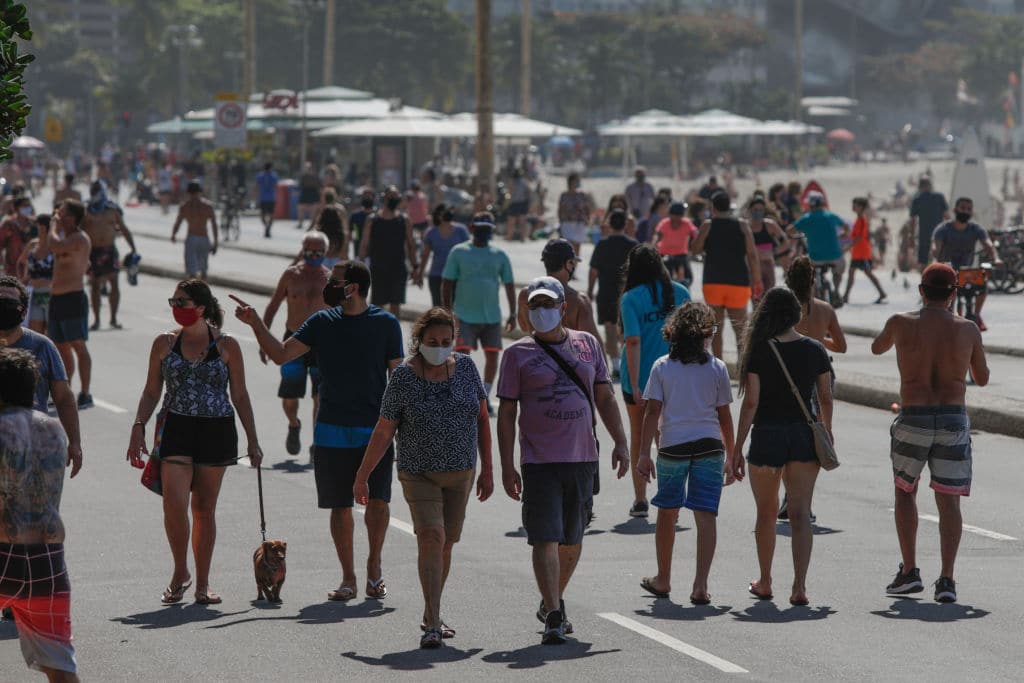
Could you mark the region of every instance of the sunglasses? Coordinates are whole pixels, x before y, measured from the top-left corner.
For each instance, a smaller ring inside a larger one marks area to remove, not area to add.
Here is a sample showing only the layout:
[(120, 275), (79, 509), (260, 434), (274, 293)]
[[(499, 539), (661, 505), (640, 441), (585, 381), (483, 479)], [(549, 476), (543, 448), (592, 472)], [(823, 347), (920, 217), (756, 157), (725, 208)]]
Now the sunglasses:
[(325, 255), (325, 250), (303, 250), (303, 256), (307, 258), (316, 258), (321, 257)]
[(193, 299), (186, 297), (180, 297), (176, 298), (172, 297), (167, 300), (169, 305), (172, 307), (187, 307), (187, 304), (193, 302)]
[(704, 330), (705, 336), (707, 337), (711, 337), (715, 336), (718, 332), (719, 328), (717, 325), (713, 325), (711, 328)]

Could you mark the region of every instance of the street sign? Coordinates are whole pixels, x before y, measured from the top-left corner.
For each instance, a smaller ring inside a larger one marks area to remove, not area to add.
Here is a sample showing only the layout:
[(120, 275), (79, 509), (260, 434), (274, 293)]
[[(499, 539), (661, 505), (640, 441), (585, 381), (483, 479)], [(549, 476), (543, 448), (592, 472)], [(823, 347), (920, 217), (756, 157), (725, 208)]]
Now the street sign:
[(52, 116), (46, 116), (44, 123), (44, 139), (50, 143), (60, 143), (63, 137), (63, 127), (60, 120)]
[(246, 103), (238, 93), (219, 93), (216, 97), (216, 103), (214, 127), (214, 143), (219, 148), (244, 148), (246, 144)]

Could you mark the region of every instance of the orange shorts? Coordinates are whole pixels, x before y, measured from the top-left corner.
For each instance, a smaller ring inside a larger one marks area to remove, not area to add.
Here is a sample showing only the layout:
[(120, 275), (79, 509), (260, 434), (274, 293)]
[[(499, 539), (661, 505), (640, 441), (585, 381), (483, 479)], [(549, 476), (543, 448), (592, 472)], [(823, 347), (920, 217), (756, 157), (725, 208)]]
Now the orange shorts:
[(719, 306), (734, 309), (745, 309), (752, 296), (752, 287), (721, 284), (703, 284), (703, 293), (705, 301), (709, 306)]

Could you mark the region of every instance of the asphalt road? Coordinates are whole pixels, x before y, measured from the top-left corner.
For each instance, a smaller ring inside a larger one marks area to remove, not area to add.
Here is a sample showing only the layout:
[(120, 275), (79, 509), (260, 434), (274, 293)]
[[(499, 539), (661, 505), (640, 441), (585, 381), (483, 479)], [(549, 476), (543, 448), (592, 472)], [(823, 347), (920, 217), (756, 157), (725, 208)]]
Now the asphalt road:
[[(843, 467), (822, 476), (814, 504), (818, 520), (809, 583), (810, 607), (792, 609), (785, 600), (792, 575), (785, 525), (779, 525), (774, 602), (757, 602), (745, 590), (756, 573), (753, 500), (746, 483), (726, 489), (721, 506), (718, 553), (711, 574), (712, 606), (692, 607), (687, 600), (693, 569), (694, 530), (687, 514), (680, 515), (672, 599), (654, 599), (639, 589), (640, 578), (654, 573), (653, 524), (626, 517), (632, 494), (627, 481), (615, 481), (605, 463), (596, 521), (586, 539), (582, 561), (568, 592), (567, 609), (577, 632), (564, 647), (541, 646), (535, 611), (538, 599), (517, 505), (498, 492), (486, 503), (471, 501), (463, 540), (458, 546), (442, 609), (458, 636), (439, 652), (418, 650), (421, 599), (409, 513), (396, 481), (393, 520), (385, 547), (384, 572), (391, 594), (379, 602), (361, 597), (347, 604), (326, 602), (326, 591), (338, 585), (340, 572), (329, 537), (326, 513), (316, 508), (313, 479), (305, 454), (294, 460), (284, 454), (285, 422), (276, 397), (277, 371), (260, 365), (251, 336), (232, 319), (225, 328), (240, 337), (248, 365), (247, 376), (266, 459), (264, 473), (269, 535), (289, 541), (289, 571), (280, 608), (255, 602), (250, 555), (260, 539), (255, 474), (243, 464), (227, 473), (218, 511), (220, 536), (214, 559), (212, 587), (225, 597), (221, 606), (162, 606), (158, 600), (171, 571), (159, 499), (138, 484), (139, 473), (123, 457), (153, 335), (173, 326), (164, 302), (174, 289), (171, 281), (147, 277), (124, 295), (123, 331), (100, 331), (91, 337), (97, 406), (82, 414), (85, 466), (79, 477), (66, 483), (62, 511), (67, 530), (67, 557), (73, 584), (73, 624), (83, 680), (323, 680), (355, 677), (381, 679), (407, 674), (438, 679), (507, 679), (538, 675), (566, 680), (955, 680), (1020, 680), (1021, 571), (1024, 529), (1019, 500), (1024, 483), (1019, 440), (977, 433), (974, 494), (964, 502), (964, 521), (977, 528), (964, 534), (957, 574), (960, 604), (932, 603), (930, 586), (915, 599), (892, 599), (882, 593), (899, 560), (892, 520), (891, 477), (887, 454), (890, 413), (839, 403), (835, 430)], [(0, 680), (28, 680), (11, 623), (0, 623)], [(923, 518), (920, 529), (920, 563), (926, 583), (938, 578), (938, 525)], [(357, 568), (365, 556), (365, 531), (357, 526)], [(922, 491), (921, 513), (935, 515), (934, 502)], [(308, 422), (303, 428), (304, 447), (312, 435)]]

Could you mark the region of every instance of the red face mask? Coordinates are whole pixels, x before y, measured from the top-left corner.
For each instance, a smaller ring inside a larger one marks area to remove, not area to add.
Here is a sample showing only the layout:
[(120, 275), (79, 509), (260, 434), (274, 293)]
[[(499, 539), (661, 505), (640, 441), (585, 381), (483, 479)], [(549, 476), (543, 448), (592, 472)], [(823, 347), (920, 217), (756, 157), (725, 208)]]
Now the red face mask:
[(172, 309), (174, 320), (185, 328), (196, 323), (200, 317), (198, 310), (194, 307), (184, 307), (174, 306)]

